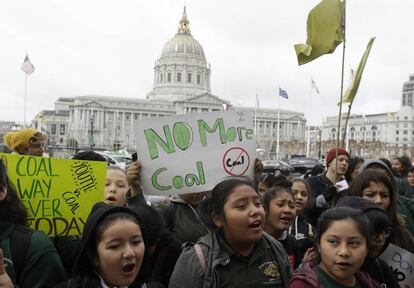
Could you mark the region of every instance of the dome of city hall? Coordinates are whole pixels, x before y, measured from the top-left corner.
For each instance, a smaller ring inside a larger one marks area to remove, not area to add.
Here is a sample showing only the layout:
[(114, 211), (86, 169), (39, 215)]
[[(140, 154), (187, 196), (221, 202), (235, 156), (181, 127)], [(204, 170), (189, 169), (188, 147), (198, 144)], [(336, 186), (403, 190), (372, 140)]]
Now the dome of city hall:
[(178, 29), (176, 35), (167, 42), (164, 46), (161, 55), (162, 58), (170, 56), (179, 56), (176, 54), (182, 54), (182, 56), (191, 56), (200, 57), (205, 60), (204, 50), (200, 43), (195, 39), (193, 37), (190, 30), (189, 23), (186, 12), (185, 7), (182, 18), (180, 21)]

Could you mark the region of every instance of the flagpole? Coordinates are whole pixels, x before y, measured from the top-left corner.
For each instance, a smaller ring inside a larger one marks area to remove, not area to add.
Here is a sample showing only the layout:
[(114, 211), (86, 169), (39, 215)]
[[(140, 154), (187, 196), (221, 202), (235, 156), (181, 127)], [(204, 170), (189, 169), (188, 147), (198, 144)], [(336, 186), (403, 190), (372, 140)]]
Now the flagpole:
[(27, 100), (27, 73), (25, 73), (25, 90), (24, 105), (24, 120), (23, 127), (26, 128), (26, 108), (27, 104), (26, 106)]
[(257, 95), (257, 91), (256, 93), (256, 106), (254, 116), (255, 133), (256, 137), (256, 141), (258, 140), (257, 129), (257, 107), (258, 109), (257, 101), (258, 97)]
[(347, 116), (346, 117), (345, 121), (345, 125), (344, 129), (345, 127), (344, 134), (342, 140), (342, 146), (346, 145), (345, 144), (345, 140), (347, 135), (347, 128), (349, 120), (351, 108), (353, 103), (353, 99), (348, 106)]
[[(277, 148), (276, 146), (277, 151), (276, 152), (277, 160), (279, 160), (279, 140), (280, 124), (280, 98), (281, 96), (279, 95), (278, 97), (278, 108), (277, 125)], [(279, 93), (280, 94), (280, 85), (279, 87)]]
[[(306, 157), (309, 157), (310, 147), (310, 122), (308, 122), (307, 129), (307, 136), (306, 153)], [(310, 115), (312, 110), (311, 105), (312, 107), (312, 89), (313, 91), (312, 82), (312, 76), (311, 79), (310, 85), (309, 102), (309, 110), (308, 116), (310, 120)]]
[[(344, 75), (344, 69), (346, 42), (346, 0), (344, 0), (343, 25), (342, 23), (343, 35), (343, 50), (342, 57), (341, 78), (340, 96), (339, 105), (339, 110), (338, 123), (337, 136), (336, 143), (336, 147), (339, 147), (339, 142), (341, 131), (341, 126), (342, 106), (342, 102)], [(336, 149), (336, 157), (334, 158), (337, 158), (337, 153), (338, 151)]]
[[(345, 142), (346, 144), (346, 149), (348, 152), (348, 144), (349, 146), (348, 139), (348, 132), (347, 130), (350, 114), (351, 109), (354, 99), (353, 97), (352, 99), (348, 106), (348, 110), (345, 125), (345, 132), (342, 141), (342, 145), (343, 147)], [(354, 75), (353, 70), (351, 68), (351, 85), (354, 77)], [(345, 141), (346, 139), (346, 143)]]

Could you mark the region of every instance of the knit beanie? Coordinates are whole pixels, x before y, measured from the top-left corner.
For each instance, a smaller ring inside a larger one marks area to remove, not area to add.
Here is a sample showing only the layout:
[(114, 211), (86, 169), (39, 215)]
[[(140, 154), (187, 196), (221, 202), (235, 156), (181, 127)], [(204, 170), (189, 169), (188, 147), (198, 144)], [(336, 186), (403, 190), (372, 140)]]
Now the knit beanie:
[(335, 207), (351, 207), (355, 209), (359, 209), (363, 211), (363, 212), (367, 212), (368, 210), (375, 209), (382, 211), (386, 213), (384, 209), (380, 206), (372, 201), (369, 200), (361, 197), (355, 196), (346, 196), (339, 199), (336, 204)]
[(80, 152), (74, 155), (72, 159), (77, 160), (82, 160), (97, 161), (106, 162), (106, 161), (105, 157), (100, 154), (93, 151), (82, 151), (84, 152)]
[(24, 154), (26, 149), (30, 144), (39, 143), (44, 143), (46, 139), (44, 135), (43, 135), (34, 128), (27, 128), (19, 131), (14, 131), (10, 132), (5, 135), (4, 141), (7, 147), (16, 152), (20, 154)]
[(329, 164), (336, 156), (336, 151), (338, 151), (337, 153), (338, 157), (340, 155), (346, 155), (349, 159), (350, 157), (350, 156), (348, 152), (345, 149), (341, 148), (333, 148), (327, 153), (326, 160), (326, 164), (329, 165)]

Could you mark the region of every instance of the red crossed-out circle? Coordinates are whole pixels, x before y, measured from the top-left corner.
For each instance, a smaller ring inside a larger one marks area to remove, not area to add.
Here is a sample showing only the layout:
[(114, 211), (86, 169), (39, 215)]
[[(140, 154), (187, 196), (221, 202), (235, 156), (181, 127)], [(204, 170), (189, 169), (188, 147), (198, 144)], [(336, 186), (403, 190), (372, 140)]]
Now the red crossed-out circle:
[[(223, 162), (223, 167), (227, 174), (231, 175), (232, 176), (242, 176), (248, 169), (250, 165), (250, 157), (246, 150), (240, 147), (232, 147), (226, 151), (223, 157), (222, 164)], [(235, 172), (234, 169), (237, 166), (228, 167), (226, 164), (227, 160), (231, 157), (233, 157), (232, 161), (235, 162), (239, 160), (240, 160), (241, 156), (246, 156), (246, 163), (241, 167), (245, 168), (240, 170), (242, 171)]]

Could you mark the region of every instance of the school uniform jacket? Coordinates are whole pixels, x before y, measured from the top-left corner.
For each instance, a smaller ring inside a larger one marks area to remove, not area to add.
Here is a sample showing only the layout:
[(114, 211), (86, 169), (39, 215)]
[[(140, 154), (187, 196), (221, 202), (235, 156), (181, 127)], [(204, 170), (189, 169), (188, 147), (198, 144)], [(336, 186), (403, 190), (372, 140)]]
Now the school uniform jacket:
[[(200, 247), (205, 259), (206, 267), (204, 273), (199, 260), (192, 243), (187, 244), (178, 260), (169, 284), (169, 288), (219, 288), (219, 265), (230, 265), (230, 257), (221, 249), (215, 232), (209, 232), (208, 234), (200, 238), (197, 243)], [(263, 237), (268, 243), (280, 270), (279, 272), (284, 288), (289, 281), (292, 275), (287, 255), (281, 244), (272, 237), (265, 233), (263, 233)]]

